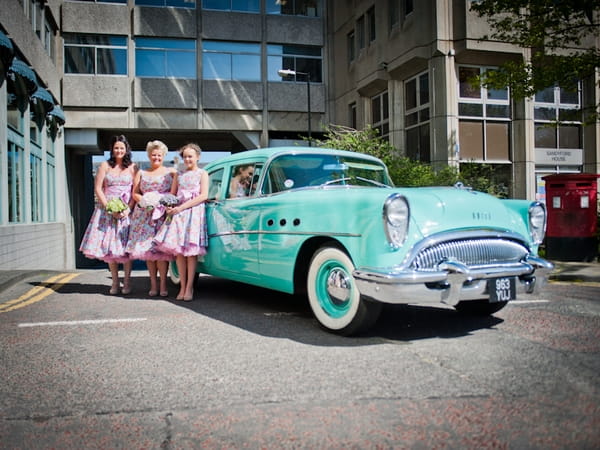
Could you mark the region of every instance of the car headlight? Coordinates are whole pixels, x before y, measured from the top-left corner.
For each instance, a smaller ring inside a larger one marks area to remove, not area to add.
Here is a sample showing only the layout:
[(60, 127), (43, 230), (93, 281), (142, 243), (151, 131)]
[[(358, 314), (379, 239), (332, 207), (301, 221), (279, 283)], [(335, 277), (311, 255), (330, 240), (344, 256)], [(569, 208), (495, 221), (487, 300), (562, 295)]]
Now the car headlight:
[(546, 227), (546, 217), (547, 219), (546, 210), (544, 204), (539, 202), (535, 202), (530, 205), (528, 213), (529, 217), (529, 225), (531, 237), (535, 244), (541, 244), (544, 238)]
[(384, 224), (387, 240), (393, 248), (398, 248), (403, 244), (407, 237), (410, 214), (410, 208), (407, 199), (400, 194), (392, 194), (385, 201), (383, 209), (383, 216)]

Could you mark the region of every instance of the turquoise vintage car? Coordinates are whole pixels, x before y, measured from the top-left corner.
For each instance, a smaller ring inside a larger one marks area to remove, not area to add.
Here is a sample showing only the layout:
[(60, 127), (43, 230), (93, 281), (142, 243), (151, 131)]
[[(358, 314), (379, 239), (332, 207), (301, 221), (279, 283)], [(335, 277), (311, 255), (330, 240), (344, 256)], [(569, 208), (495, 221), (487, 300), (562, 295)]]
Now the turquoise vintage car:
[[(380, 313), (383, 303), (448, 304), (462, 312), (492, 314), (520, 295), (533, 293), (545, 283), (553, 265), (536, 255), (545, 233), (546, 213), (543, 204), (521, 200), (504, 200), (464, 187), (394, 188), (385, 166), (379, 159), (359, 153), (314, 147), (282, 147), (245, 151), (208, 164), (205, 169), (209, 172), (209, 198), (206, 209), (209, 243), (208, 253), (198, 265), (199, 272), (292, 294), (305, 294), (316, 319), (326, 330), (345, 335), (355, 334), (372, 326)], [(242, 190), (232, 187), (232, 177), (243, 172)]]

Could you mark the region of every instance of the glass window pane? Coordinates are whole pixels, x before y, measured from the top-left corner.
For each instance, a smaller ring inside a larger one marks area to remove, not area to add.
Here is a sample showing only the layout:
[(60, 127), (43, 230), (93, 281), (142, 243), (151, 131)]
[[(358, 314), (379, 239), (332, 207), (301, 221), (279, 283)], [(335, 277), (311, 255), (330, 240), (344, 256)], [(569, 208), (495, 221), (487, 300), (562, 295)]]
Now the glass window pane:
[(165, 55), (164, 51), (154, 50), (136, 50), (136, 76), (141, 77), (165, 77)]
[(165, 0), (135, 0), (135, 5), (140, 6), (164, 6)]
[(231, 4), (230, 0), (203, 0), (202, 3), (202, 7), (205, 9), (228, 10), (232, 9), (231, 8)]
[(481, 98), (481, 92), (480, 88), (472, 85), (470, 80), (479, 75), (479, 68), (475, 68), (459, 67), (459, 85), (460, 97), (467, 98)]
[(534, 110), (534, 118), (537, 120), (547, 120), (551, 121), (556, 120), (556, 110), (553, 108), (535, 107)]
[(227, 54), (217, 54), (205, 53), (203, 63), (203, 78), (208, 79), (232, 79), (231, 68), (231, 55)]
[(487, 94), (489, 99), (496, 100), (508, 100), (508, 89), (488, 89)]
[(422, 122), (428, 121), (430, 117), (429, 114), (429, 108), (424, 108), (419, 111), (419, 121)]
[(232, 75), (234, 80), (256, 81), (260, 81), (261, 77), (260, 56), (248, 55), (233, 55), (233, 64)]
[(501, 105), (488, 104), (486, 107), (486, 116), (489, 117), (504, 118), (508, 118), (510, 115), (509, 105)]
[(535, 101), (539, 102), (548, 103), (553, 103), (555, 102), (554, 97), (554, 91), (555, 91), (554, 87), (550, 87), (543, 90), (535, 94)]
[(413, 109), (417, 107), (417, 96), (416, 83), (416, 79), (412, 79), (406, 83), (405, 90), (405, 101), (407, 110)]
[(506, 161), (510, 160), (509, 149), (509, 122), (487, 122), (486, 129), (486, 159), (499, 160)]
[(578, 125), (564, 125), (559, 127), (559, 148), (577, 149), (582, 148), (581, 141), (581, 127)]
[(461, 120), (459, 123), (459, 137), (460, 159), (464, 161), (473, 160), (483, 160), (483, 122), (479, 121), (467, 121)]
[(260, 0), (232, 0), (232, 10), (237, 11), (252, 12), (256, 12), (256, 13), (260, 12)]
[(421, 162), (429, 163), (431, 158), (430, 157), (430, 133), (429, 124), (425, 124), (419, 127), (419, 153), (418, 157)]
[(379, 96), (372, 98), (372, 120), (373, 124), (381, 122), (381, 98), (382, 97)]
[(97, 74), (106, 74), (127, 75), (127, 50), (99, 48), (97, 52), (98, 63)]
[(579, 103), (579, 95), (578, 91), (568, 91), (564, 89), (560, 88), (560, 103), (563, 104), (569, 104), (578, 105)]
[(65, 73), (91, 74), (95, 74), (94, 65), (94, 48), (90, 47), (74, 47), (66, 46), (64, 50), (65, 62)]
[(554, 126), (550, 125), (540, 124), (536, 124), (535, 133), (535, 148), (557, 148), (556, 129)]
[(479, 104), (469, 103), (459, 103), (459, 115), (464, 116), (479, 117), (483, 117), (483, 105)]
[(405, 121), (405, 126), (408, 127), (412, 126), (417, 124), (419, 119), (418, 118), (418, 112), (414, 112), (406, 116)]
[(577, 109), (559, 109), (558, 111), (559, 117), (559, 121), (569, 121), (573, 122), (577, 121), (578, 122), (582, 120), (581, 114), (581, 110)]
[(185, 78), (196, 78), (196, 64), (195, 55), (189, 52), (167, 51), (166, 54), (166, 77)]
[(428, 74), (425, 74), (419, 77), (419, 83), (420, 105), (423, 105), (429, 103), (429, 87)]

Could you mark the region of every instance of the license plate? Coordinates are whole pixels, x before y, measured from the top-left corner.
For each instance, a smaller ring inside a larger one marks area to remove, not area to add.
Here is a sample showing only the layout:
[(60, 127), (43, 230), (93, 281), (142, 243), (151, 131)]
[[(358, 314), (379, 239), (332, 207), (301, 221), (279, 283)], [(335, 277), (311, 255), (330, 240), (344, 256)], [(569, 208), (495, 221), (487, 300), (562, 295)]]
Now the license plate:
[(506, 277), (504, 278), (497, 278), (488, 280), (488, 284), (489, 300), (490, 303), (501, 302), (513, 300), (516, 298), (516, 281), (514, 277)]

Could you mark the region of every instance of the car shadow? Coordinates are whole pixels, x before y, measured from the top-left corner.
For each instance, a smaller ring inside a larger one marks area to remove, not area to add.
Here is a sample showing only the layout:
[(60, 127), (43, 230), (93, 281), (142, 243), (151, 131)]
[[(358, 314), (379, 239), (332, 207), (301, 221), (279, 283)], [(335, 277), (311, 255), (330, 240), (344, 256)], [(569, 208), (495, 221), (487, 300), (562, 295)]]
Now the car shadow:
[(384, 305), (380, 318), (371, 329), (362, 334), (350, 337), (344, 337), (328, 332), (320, 327), (311, 310), (306, 298), (210, 276), (201, 276), (196, 284), (195, 297), (194, 301), (188, 302), (172, 300), (174, 304), (206, 316), (251, 332), (272, 337), (292, 339), (316, 345), (372, 345), (390, 341), (407, 342), (420, 339), (441, 338), (452, 338), (468, 335), (477, 330), (493, 328), (504, 320), (493, 316), (479, 317), (465, 316), (458, 313), (450, 306), (428, 307), (412, 305)]

